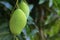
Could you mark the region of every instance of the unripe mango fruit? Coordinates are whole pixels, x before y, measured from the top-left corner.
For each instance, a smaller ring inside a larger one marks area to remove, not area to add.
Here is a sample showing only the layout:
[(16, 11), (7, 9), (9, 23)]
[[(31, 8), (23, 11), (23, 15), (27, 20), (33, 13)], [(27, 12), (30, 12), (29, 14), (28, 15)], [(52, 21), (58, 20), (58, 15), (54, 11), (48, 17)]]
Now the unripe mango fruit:
[(22, 0), (20, 4), (19, 2), (19, 7), (25, 14), (28, 19), (29, 13), (30, 11), (27, 3), (23, 1)]
[(10, 23), (9, 24), (11, 33), (15, 35), (19, 35), (25, 26), (27, 22), (27, 19), (24, 13), (21, 9), (16, 9), (12, 15), (11, 20), (10, 18)]

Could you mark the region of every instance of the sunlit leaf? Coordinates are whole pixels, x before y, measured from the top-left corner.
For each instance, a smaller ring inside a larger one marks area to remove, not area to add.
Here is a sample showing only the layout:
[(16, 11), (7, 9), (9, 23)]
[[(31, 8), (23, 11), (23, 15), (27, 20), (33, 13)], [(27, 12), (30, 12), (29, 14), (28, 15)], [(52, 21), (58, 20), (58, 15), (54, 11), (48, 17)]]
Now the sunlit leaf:
[(2, 4), (7, 8), (11, 10), (12, 9), (12, 5), (5, 1), (0, 1), (1, 5)]
[(52, 7), (53, 3), (53, 0), (49, 0), (49, 7)]
[(43, 4), (45, 1), (46, 0), (39, 0), (39, 4)]

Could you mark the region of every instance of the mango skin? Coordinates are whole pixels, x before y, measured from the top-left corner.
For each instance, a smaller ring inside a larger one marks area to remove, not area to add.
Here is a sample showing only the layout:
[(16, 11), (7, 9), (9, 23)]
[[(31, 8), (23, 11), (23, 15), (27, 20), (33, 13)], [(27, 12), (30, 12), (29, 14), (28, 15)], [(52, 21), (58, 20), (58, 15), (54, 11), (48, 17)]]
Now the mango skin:
[(29, 11), (29, 7), (27, 3), (23, 1), (20, 3), (19, 2), (19, 7), (25, 14), (27, 18), (28, 18), (30, 10)]
[(15, 35), (19, 35), (25, 26), (27, 22), (27, 19), (23, 11), (19, 9), (16, 9), (13, 14), (10, 20), (10, 23), (9, 24), (11, 33)]

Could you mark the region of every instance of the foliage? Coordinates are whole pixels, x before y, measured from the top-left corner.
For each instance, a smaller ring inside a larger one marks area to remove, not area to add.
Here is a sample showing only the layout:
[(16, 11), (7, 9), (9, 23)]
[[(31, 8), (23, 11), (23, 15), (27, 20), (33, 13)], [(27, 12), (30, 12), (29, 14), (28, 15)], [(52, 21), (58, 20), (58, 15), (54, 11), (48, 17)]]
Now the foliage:
[[(0, 40), (15, 40), (15, 39), (16, 38), (16, 40), (17, 40), (18, 37), (19, 40), (60, 40), (60, 0), (22, 0), (24, 1), (26, 1), (29, 5), (30, 10), (30, 14), (27, 21), (28, 21), (26, 27), (22, 30), (21, 34), (16, 37), (15, 36), (14, 38), (14, 36), (10, 31), (9, 26), (9, 22), (12, 15), (12, 14), (17, 7), (16, 4), (17, 0), (0, 0)], [(21, 0), (18, 0), (18, 4), (19, 2), (20, 4)], [(17, 31), (18, 31), (18, 30), (17, 29)]]

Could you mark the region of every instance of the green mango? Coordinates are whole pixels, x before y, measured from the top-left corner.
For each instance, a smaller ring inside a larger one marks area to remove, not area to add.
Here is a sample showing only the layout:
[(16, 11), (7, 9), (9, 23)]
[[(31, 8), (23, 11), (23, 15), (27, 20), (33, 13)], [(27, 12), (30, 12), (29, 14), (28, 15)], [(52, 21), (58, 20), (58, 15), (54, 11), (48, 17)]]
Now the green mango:
[(23, 1), (22, 0), (19, 4), (19, 8), (24, 12), (27, 18), (28, 18), (29, 14), (30, 11), (27, 3)]
[(16, 9), (12, 15), (11, 20), (10, 18), (10, 23), (9, 24), (11, 33), (15, 35), (19, 35), (23, 29), (26, 25), (27, 21), (27, 19), (24, 13), (21, 9)]

